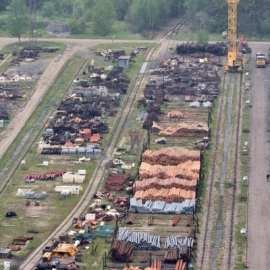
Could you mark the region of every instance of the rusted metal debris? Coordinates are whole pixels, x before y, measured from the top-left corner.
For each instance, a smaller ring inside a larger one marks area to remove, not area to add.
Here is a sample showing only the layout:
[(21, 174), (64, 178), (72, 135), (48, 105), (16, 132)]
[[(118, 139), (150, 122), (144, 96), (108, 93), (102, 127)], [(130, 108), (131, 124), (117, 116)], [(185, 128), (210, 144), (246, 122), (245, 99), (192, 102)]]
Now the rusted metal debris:
[(109, 173), (108, 177), (104, 185), (107, 190), (111, 190), (118, 191), (124, 189), (125, 185), (125, 183), (129, 181), (130, 179), (130, 174), (126, 173), (125, 174), (121, 174)]
[(200, 53), (200, 55), (204, 56), (208, 55), (209, 56), (211, 54), (217, 56), (225, 56), (227, 52), (227, 47), (226, 43), (222, 42), (218, 42), (214, 44), (197, 44), (188, 42), (188, 43), (181, 44), (177, 46), (176, 50), (177, 54), (183, 54), (181, 55)]
[(149, 226), (153, 225), (153, 216), (151, 215), (149, 215), (148, 220), (148, 224)]
[(178, 216), (174, 216), (172, 222), (172, 226), (176, 226), (180, 219), (180, 217)]
[(126, 224), (131, 225), (135, 223), (136, 215), (133, 213), (131, 213), (128, 218), (126, 222)]
[(112, 261), (115, 262), (132, 262), (133, 260), (133, 251), (134, 249), (132, 244), (118, 241), (119, 240), (114, 240), (110, 251), (111, 253)]

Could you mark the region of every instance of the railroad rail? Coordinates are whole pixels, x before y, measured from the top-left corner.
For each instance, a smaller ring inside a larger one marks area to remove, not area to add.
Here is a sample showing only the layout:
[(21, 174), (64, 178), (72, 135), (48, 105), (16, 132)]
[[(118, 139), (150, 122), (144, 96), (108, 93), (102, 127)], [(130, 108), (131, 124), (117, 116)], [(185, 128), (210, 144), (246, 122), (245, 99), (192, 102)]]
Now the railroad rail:
[[(237, 172), (238, 166), (240, 141), (239, 140), (240, 132), (241, 114), (242, 108), (241, 104), (242, 100), (242, 75), (234, 74), (224, 74), (220, 103), (218, 114), (218, 121), (215, 134), (214, 144), (212, 144), (213, 150), (213, 160), (208, 182), (208, 192), (206, 214), (202, 241), (202, 251), (200, 261), (200, 269), (204, 269), (208, 268), (207, 261), (211, 261), (211, 269), (217, 269), (217, 259), (222, 239), (222, 235), (226, 234), (229, 238), (229, 243), (223, 251), (223, 263), (225, 259), (226, 269), (232, 269), (232, 259), (234, 232), (234, 221), (236, 197), (237, 179)], [(230, 221), (230, 226), (223, 227), (224, 209), (224, 199), (231, 201), (232, 203), (230, 208), (226, 210), (226, 215)], [(236, 115), (234, 125), (234, 135), (230, 134), (230, 131), (232, 119), (231, 115), (233, 110), (233, 101), (236, 97), (237, 102), (236, 107)], [(216, 223), (215, 237), (214, 246), (211, 253), (210, 250), (211, 248), (209, 243), (211, 235), (212, 222), (217, 222)], [(215, 213), (215, 204), (213, 204), (213, 199), (217, 196), (218, 206), (217, 220), (213, 221), (213, 213)], [(229, 199), (228, 199), (224, 189), (228, 186), (232, 187), (233, 189)], [(232, 157), (229, 161), (228, 152), (232, 150), (229, 145), (231, 140), (233, 143), (233, 149)], [(218, 177), (220, 179), (218, 195), (215, 189), (215, 183)], [(227, 173), (227, 171), (229, 166), (233, 166), (233, 170), (231, 174)], [(237, 92), (235, 96), (235, 85), (237, 85)], [(227, 87), (229, 91), (225, 91)]]
[(233, 166), (232, 183), (232, 191), (231, 200), (232, 204), (229, 215), (230, 222), (229, 233), (229, 237), (228, 258), (228, 268), (226, 269), (232, 269), (233, 267), (233, 260), (232, 256), (233, 252), (233, 241), (234, 237), (235, 219), (235, 208), (237, 197), (237, 179), (239, 179), (238, 175), (240, 147), (241, 123), (242, 106), (243, 88), (243, 76), (241, 73), (240, 78), (240, 79), (237, 96), (238, 96), (237, 112), (235, 124), (235, 136), (234, 140), (235, 144), (233, 159), (234, 167)]
[[(69, 221), (74, 215), (83, 213), (84, 210), (87, 209), (89, 203), (93, 197), (101, 181), (104, 172), (104, 168), (106, 168), (107, 162), (111, 159), (114, 149), (117, 144), (125, 124), (131, 112), (134, 103), (144, 80), (147, 70), (141, 73), (137, 73), (131, 88), (128, 92), (125, 99), (123, 104), (123, 108), (118, 116), (118, 120), (116, 124), (111, 131), (109, 138), (109, 143), (106, 150), (105, 158), (99, 161), (96, 168), (86, 189), (78, 203), (66, 218), (50, 236), (35, 251), (29, 255), (25, 261), (21, 264), (19, 269), (30, 270), (34, 269), (36, 265), (39, 261), (41, 257), (41, 253), (43, 248), (48, 245), (51, 239), (56, 238), (64, 231), (69, 230)], [(148, 61), (152, 59), (154, 54), (159, 48), (159, 44), (169, 37), (167, 33), (158, 40), (156, 45), (151, 48), (147, 53), (146, 57), (145, 57)], [(186, 17), (171, 29), (180, 29), (187, 21)], [(30, 148), (29, 147), (25, 155), (26, 155)]]
[[(54, 100), (56, 96), (60, 91), (62, 87), (62, 81), (59, 86), (52, 94), (50, 98), (46, 104), (45, 104), (44, 108), (37, 119), (33, 125), (26, 134), (17, 148), (11, 159), (7, 165), (3, 169), (0, 173), (0, 177), (2, 177), (8, 169), (11, 163), (14, 162), (12, 170), (10, 171), (8, 175), (2, 183), (0, 190), (0, 195), (2, 194), (7, 186), (10, 182), (16, 171), (20, 165), (20, 161), (26, 157), (30, 149), (41, 134), (45, 127), (46, 123), (43, 119), (47, 119), (55, 113), (56, 107), (53, 111), (49, 112), (50, 105)], [(54, 84), (59, 83), (61, 76), (64, 72), (70, 63), (71, 59), (70, 59), (61, 71), (59, 75), (58, 75)], [(86, 62), (86, 60), (84, 60), (74, 76), (75, 79), (82, 69)], [(70, 82), (65, 91), (61, 94), (60, 101), (64, 97), (71, 86), (72, 82)], [(39, 128), (37, 134), (33, 136), (33, 132), (35, 132), (37, 127)], [(24, 150), (22, 149), (28, 140), (27, 146)], [(39, 107), (37, 107), (33, 114), (38, 112)], [(43, 121), (43, 125), (39, 125), (37, 124)], [(15, 164), (15, 159), (17, 161)]]

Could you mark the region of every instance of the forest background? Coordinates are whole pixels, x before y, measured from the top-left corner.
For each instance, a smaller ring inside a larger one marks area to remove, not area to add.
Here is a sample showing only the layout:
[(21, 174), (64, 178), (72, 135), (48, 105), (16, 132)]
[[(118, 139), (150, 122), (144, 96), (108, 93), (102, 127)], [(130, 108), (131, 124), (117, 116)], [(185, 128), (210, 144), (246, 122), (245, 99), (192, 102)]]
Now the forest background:
[[(7, 0), (0, 0), (0, 36), (13, 36), (18, 37), (18, 29), (21, 36), (27, 33), (29, 22), (29, 14), (33, 11), (35, 2), (36, 23), (35, 28), (38, 37), (46, 37), (46, 27), (49, 22), (63, 23), (67, 24), (72, 36), (76, 37), (95, 38), (95, 36), (117, 36), (117, 38), (128, 37), (127, 33), (134, 38), (142, 37), (153, 38), (156, 32), (170, 20), (184, 17), (188, 17), (189, 30), (193, 33), (198, 33), (200, 32), (221, 34), (221, 32), (227, 29), (227, 14), (228, 6), (226, 0), (117, 0)], [(247, 37), (259, 39), (268, 37), (270, 32), (270, 0), (240, 0), (238, 7), (238, 32)], [(29, 10), (29, 3), (31, 7)]]

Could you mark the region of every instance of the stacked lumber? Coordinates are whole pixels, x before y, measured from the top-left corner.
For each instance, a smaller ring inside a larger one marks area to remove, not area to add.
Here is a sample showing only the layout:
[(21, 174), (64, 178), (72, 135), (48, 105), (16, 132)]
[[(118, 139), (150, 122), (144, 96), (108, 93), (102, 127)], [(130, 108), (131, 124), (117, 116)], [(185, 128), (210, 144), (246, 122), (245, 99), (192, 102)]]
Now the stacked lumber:
[(159, 260), (155, 260), (151, 265), (151, 267), (148, 267), (143, 270), (161, 270), (162, 268), (162, 262)]
[(168, 112), (167, 115), (168, 118), (180, 119), (187, 118), (195, 118), (196, 116), (195, 114), (191, 113), (183, 112), (185, 113), (175, 110)]
[(174, 111), (171, 111), (167, 113), (167, 117), (172, 118), (178, 118), (179, 119), (184, 118), (184, 113), (181, 112), (176, 110), (172, 110)]
[(178, 125), (168, 127), (164, 127), (158, 126), (156, 122), (153, 122), (152, 128), (152, 132), (158, 132), (158, 135), (163, 136), (178, 136), (199, 137), (204, 137), (208, 136), (209, 128), (207, 124), (203, 122), (192, 122), (194, 123), (186, 122), (181, 122), (176, 124)]
[(188, 190), (184, 190), (179, 188), (159, 189), (153, 188), (151, 188), (144, 191), (136, 191), (134, 195), (134, 198), (138, 199), (142, 199), (144, 201), (148, 200), (153, 201), (165, 201), (166, 203), (177, 202), (181, 202), (187, 199), (195, 199), (196, 197), (196, 191)]
[(176, 165), (178, 164), (189, 160), (194, 161), (199, 161), (200, 159), (200, 151), (193, 150), (189, 150), (185, 148), (181, 147), (163, 147), (165, 148), (161, 148), (158, 150), (146, 150), (142, 155), (142, 161), (152, 164)]
[(152, 128), (152, 132), (159, 132), (163, 130), (163, 128), (156, 123), (158, 122), (153, 121)]
[(186, 269), (186, 262), (185, 262), (182, 260), (178, 260), (175, 267), (175, 270), (182, 270)]
[(179, 188), (187, 190), (196, 190), (197, 182), (197, 180), (191, 180), (176, 178), (171, 178), (161, 179), (157, 177), (156, 177), (145, 179), (141, 181), (136, 181), (133, 186), (133, 190), (136, 191), (144, 190), (144, 191), (151, 187), (154, 187), (158, 189), (170, 188), (172, 187)]
[(139, 179), (142, 180), (147, 178), (151, 178), (156, 177), (163, 179), (170, 178), (175, 178), (173, 177), (180, 178), (190, 180), (199, 180), (200, 162), (198, 161), (193, 161), (189, 160), (176, 166), (172, 166), (152, 165), (145, 162), (142, 162), (139, 170)]

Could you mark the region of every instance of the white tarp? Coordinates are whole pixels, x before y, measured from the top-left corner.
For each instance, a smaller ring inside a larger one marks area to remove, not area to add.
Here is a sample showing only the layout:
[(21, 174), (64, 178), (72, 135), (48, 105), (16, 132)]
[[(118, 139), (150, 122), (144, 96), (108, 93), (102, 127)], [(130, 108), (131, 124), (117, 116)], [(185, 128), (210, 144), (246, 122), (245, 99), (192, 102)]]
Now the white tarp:
[(5, 261), (3, 262), (4, 266), (4, 270), (10, 270), (10, 262), (9, 261)]

